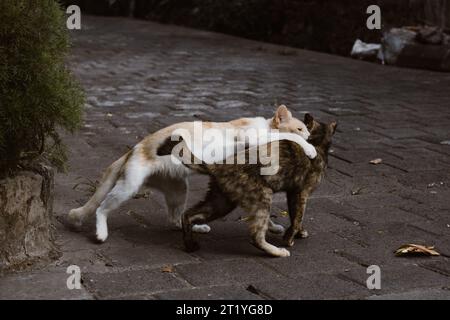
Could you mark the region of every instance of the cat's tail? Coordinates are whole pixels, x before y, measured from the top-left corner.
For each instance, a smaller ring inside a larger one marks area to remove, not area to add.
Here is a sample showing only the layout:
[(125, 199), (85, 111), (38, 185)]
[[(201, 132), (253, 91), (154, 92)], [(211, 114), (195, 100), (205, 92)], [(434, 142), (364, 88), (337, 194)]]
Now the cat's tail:
[(84, 219), (88, 216), (94, 213), (109, 192), (113, 188), (119, 177), (122, 171), (122, 169), (128, 160), (132, 152), (131, 150), (124, 155), (108, 167), (103, 175), (101, 181), (94, 194), (84, 206), (71, 210), (68, 215), (69, 220), (73, 223), (77, 225), (81, 225)]

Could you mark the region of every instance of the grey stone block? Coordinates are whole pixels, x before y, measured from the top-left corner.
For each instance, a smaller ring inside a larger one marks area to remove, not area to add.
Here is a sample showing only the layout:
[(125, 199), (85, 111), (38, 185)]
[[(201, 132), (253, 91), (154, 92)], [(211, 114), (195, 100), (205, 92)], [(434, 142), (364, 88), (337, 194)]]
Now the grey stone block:
[(247, 290), (245, 286), (233, 285), (229, 286), (227, 285), (225, 286), (202, 287), (198, 288), (171, 291), (160, 293), (153, 296), (157, 299), (166, 300), (258, 300), (263, 298)]
[(156, 270), (141, 270), (103, 273), (87, 273), (82, 276), (84, 286), (97, 298), (103, 299), (108, 298), (116, 298), (125, 297), (133, 295), (153, 294), (162, 291), (184, 288), (189, 286), (186, 282), (179, 278), (173, 273), (165, 273), (158, 269)]

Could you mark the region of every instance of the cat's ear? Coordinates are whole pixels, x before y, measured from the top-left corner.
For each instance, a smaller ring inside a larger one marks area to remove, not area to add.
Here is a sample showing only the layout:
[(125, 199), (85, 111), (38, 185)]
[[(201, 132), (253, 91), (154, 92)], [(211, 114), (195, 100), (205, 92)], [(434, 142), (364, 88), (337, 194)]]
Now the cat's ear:
[(335, 121), (333, 121), (328, 125), (330, 129), (332, 134), (334, 134), (336, 130), (337, 126), (337, 122)]
[(314, 126), (314, 118), (308, 113), (306, 113), (304, 117), (304, 123), (307, 127), (309, 131), (310, 130), (311, 131)]
[(285, 105), (280, 105), (277, 109), (275, 113), (275, 115), (273, 119), (274, 123), (278, 126), (280, 123), (284, 123), (287, 122), (292, 119), (292, 115), (291, 113)]

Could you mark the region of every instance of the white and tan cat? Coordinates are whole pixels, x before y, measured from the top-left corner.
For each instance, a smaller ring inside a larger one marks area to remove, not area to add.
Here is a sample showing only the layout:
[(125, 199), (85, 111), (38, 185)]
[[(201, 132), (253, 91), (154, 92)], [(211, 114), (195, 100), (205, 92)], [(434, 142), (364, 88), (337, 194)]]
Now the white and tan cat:
[[(189, 132), (194, 131), (193, 122), (185, 122), (172, 125), (147, 136), (132, 149), (108, 167), (102, 178), (101, 182), (94, 194), (84, 206), (71, 210), (68, 215), (70, 220), (80, 226), (85, 218), (96, 212), (96, 236), (99, 241), (105, 241), (108, 235), (107, 222), (107, 217), (109, 213), (117, 208), (136, 194), (142, 186), (156, 188), (164, 194), (167, 206), (169, 219), (174, 226), (181, 229), (181, 216), (185, 209), (188, 187), (187, 177), (192, 172), (182, 164), (174, 162), (170, 155), (158, 155), (158, 149), (172, 137), (174, 132), (182, 130)], [(317, 155), (314, 147), (305, 141), (309, 138), (309, 131), (301, 120), (295, 119), (285, 105), (281, 105), (277, 109), (273, 118), (265, 119), (261, 117), (249, 118), (242, 118), (228, 122), (204, 122), (203, 126), (207, 128), (224, 129), (233, 129), (239, 142), (241, 131), (251, 128), (257, 129), (276, 130), (280, 132), (277, 136), (270, 137), (271, 141), (280, 140), (288, 140), (296, 142), (302, 147), (309, 158), (313, 158)], [(277, 233), (283, 233), (285, 228), (270, 221), (270, 231)], [(211, 228), (207, 225), (197, 225), (192, 227), (194, 232), (209, 232)]]

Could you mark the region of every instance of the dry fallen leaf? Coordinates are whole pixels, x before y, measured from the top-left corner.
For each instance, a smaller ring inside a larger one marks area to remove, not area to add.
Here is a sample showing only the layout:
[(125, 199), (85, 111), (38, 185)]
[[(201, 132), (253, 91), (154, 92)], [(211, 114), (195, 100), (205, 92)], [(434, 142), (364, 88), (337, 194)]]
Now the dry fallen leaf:
[(439, 256), (440, 254), (436, 251), (434, 250), (434, 246), (426, 246), (414, 244), (405, 244), (407, 245), (403, 245), (395, 251), (396, 256), (411, 255), (409, 254), (415, 255), (419, 254), (435, 256)]
[(287, 211), (281, 211), (280, 214), (280, 216), (284, 217), (288, 217), (288, 215), (289, 215)]
[(378, 159), (374, 159), (370, 161), (370, 163), (375, 165), (380, 164), (382, 163), (382, 159), (380, 158), (376, 158)]
[(165, 266), (161, 268), (161, 272), (166, 273), (173, 273), (174, 271), (173, 266), (169, 265), (168, 265), (166, 266)]

